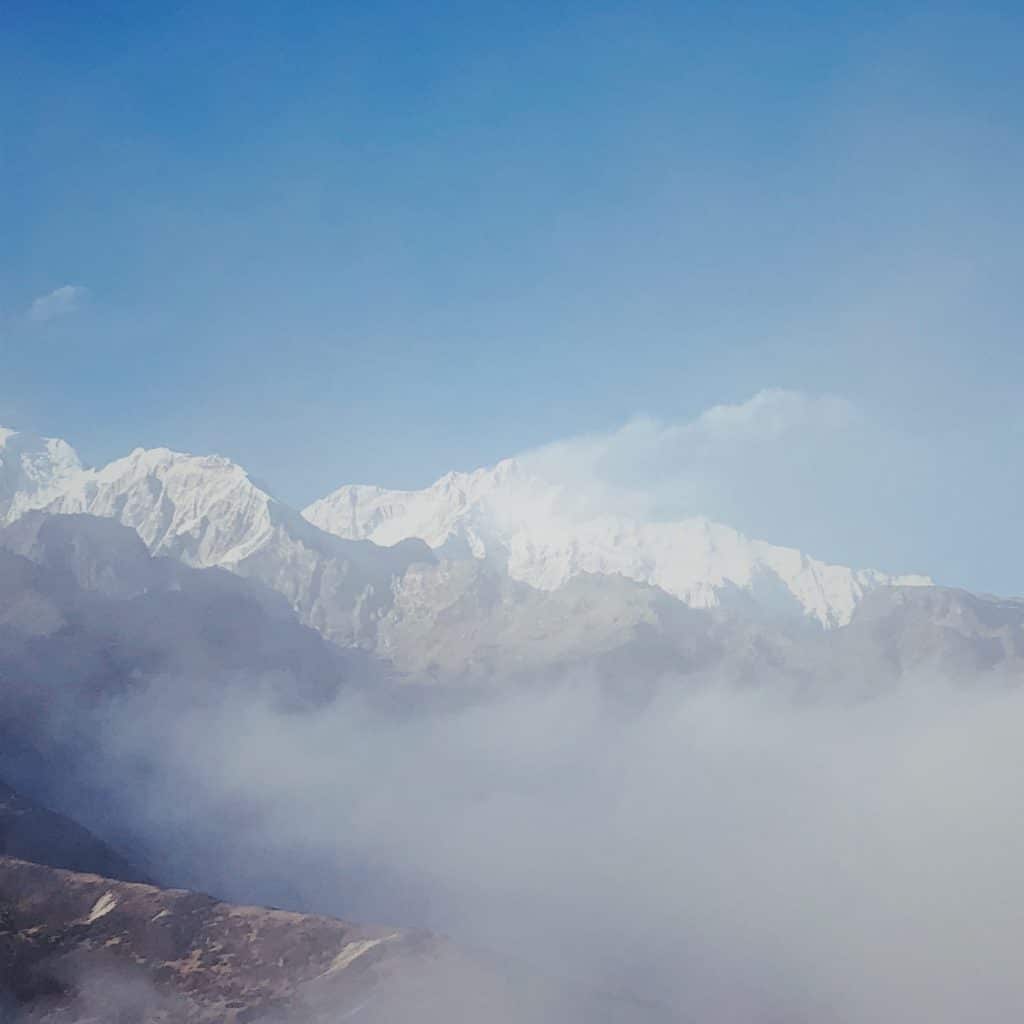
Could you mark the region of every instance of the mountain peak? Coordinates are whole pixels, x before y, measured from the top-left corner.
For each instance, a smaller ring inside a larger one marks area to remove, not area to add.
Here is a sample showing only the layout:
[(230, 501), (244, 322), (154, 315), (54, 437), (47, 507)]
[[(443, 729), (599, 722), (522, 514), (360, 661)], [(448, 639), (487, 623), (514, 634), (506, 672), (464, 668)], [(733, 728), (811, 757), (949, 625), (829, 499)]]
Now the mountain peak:
[(420, 491), (387, 490), (379, 487), (343, 487), (306, 508), (302, 514), (321, 529), (347, 539), (366, 539), (388, 545), (416, 536), (443, 555), (471, 555), (499, 563), (515, 579), (543, 590), (554, 590), (579, 574), (617, 575), (659, 587), (693, 607), (712, 607), (729, 600), (737, 590), (774, 607), (788, 606), (828, 628), (846, 624), (864, 593), (878, 585), (931, 583), (926, 577), (898, 577), (871, 570), (857, 570), (821, 562), (799, 551), (751, 539), (726, 525), (698, 516), (672, 522), (652, 521), (603, 512), (565, 485), (534, 474), (516, 458), (468, 473), (450, 473)]
[(80, 513), (117, 518), (135, 530), (153, 553), (173, 556), (195, 566), (232, 565), (244, 560), (263, 544), (274, 528), (273, 498), (251, 481), (244, 469), (223, 456), (198, 456), (161, 447), (152, 449), (136, 448), (130, 454), (99, 469), (83, 471), (46, 510), (64, 514)]
[(0, 453), (0, 524), (13, 521), (32, 511), (62, 515), (85, 515), (113, 519), (135, 531), (151, 554), (170, 557), (196, 568), (219, 567), (259, 581), (282, 594), (302, 620), (341, 645), (370, 642), (382, 608), (390, 600), (392, 580), (411, 563), (434, 558), (426, 545), (413, 541), (385, 551), (368, 542), (350, 542), (320, 531), (276, 498), (237, 464), (221, 455), (195, 455), (165, 448), (138, 448), (99, 469), (83, 469), (71, 448), (62, 442), (8, 432)]
[(29, 509), (40, 507), (55, 499), (73, 478), (83, 471), (76, 451), (63, 439), (44, 437), (33, 433), (0, 428), (0, 524), (15, 519)]

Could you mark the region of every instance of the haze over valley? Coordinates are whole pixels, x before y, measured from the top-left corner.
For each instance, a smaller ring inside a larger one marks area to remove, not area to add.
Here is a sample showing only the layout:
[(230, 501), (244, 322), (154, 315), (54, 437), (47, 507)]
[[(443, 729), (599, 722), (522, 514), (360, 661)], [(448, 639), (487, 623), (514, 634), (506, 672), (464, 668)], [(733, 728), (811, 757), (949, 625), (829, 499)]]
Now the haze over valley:
[[(438, 1001), (437, 1020), (462, 1019), (448, 1004), (453, 985), (482, 986), (519, 1021), (532, 975), (555, 988), (527, 1012), (555, 1021), (605, 998), (607, 1019), (770, 1019), (875, 1020), (916, 1013), (927, 989), (929, 1013), (950, 1021), (983, 998), (998, 1020), (1016, 1009), (1016, 988), (995, 962), (951, 974), (960, 943), (947, 928), (950, 915), (973, 928), (1013, 927), (996, 881), (1010, 885), (1018, 831), (993, 794), (1013, 783), (1024, 652), (1024, 603), (935, 585), (928, 577), (830, 565), (704, 519), (646, 521), (581, 503), (582, 491), (530, 471), (530, 457), (469, 474), (451, 474), (419, 493), (346, 486), (299, 514), (225, 458), (140, 449), (100, 469), (84, 469), (69, 443), (11, 431), (3, 433), (1, 507), (3, 726), (0, 778), (114, 846), (98, 863), (103, 873), (209, 893), (230, 900), (449, 935), (481, 963), (465, 981), (447, 981), (446, 952), (377, 963), (360, 983), (389, 1001), (393, 975)], [(885, 944), (911, 943), (919, 931), (930, 935), (913, 972), (878, 987)], [(999, 835), (984, 880), (974, 874), (975, 843), (942, 846), (952, 816), (975, 835)], [(322, 1004), (298, 992), (324, 969), (311, 966), (281, 1005), (264, 992), (251, 1005), (316, 1016)], [(190, 1013), (225, 1012), (204, 987), (186, 994)], [(86, 843), (78, 856), (42, 860), (62, 868), (97, 870)], [(840, 928), (820, 907), (858, 906)], [(4, 852), (33, 859), (32, 850), (9, 838)], [(965, 918), (959, 896), (969, 890), (979, 902)], [(980, 730), (988, 740), (983, 754), (965, 745)], [(99, 998), (78, 986), (72, 1001)]]

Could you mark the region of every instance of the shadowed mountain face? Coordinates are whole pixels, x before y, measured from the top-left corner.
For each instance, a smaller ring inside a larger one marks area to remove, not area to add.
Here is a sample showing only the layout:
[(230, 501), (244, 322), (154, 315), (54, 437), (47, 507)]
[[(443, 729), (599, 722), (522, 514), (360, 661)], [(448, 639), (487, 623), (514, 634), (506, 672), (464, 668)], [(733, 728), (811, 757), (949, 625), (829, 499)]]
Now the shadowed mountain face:
[(1024, 666), (1024, 602), (989, 598), (937, 587), (879, 587), (866, 596), (848, 625), (828, 631), (747, 605), (728, 609), (692, 609), (661, 589), (618, 576), (577, 575), (555, 590), (538, 590), (477, 559), (414, 565), (393, 586), (390, 609), (377, 620), (375, 652), (340, 648), (301, 624), (281, 594), (221, 569), (193, 569), (167, 558), (153, 558), (135, 532), (107, 518), (28, 513), (0, 532), (0, 721), (44, 724), (56, 709), (156, 687), (195, 688), (198, 700), (229, 690), (270, 691), (283, 706), (311, 708), (332, 702), (343, 682), (381, 691), (387, 681), (474, 686), (543, 681), (575, 671), (643, 695), (657, 684), (775, 685), (822, 693), (891, 686), (907, 675), (926, 670), (942, 678), (1018, 677)]
[(99, 470), (82, 470), (73, 451), (63, 442), (0, 430), (0, 524), (14, 522), (32, 510), (43, 509), (52, 514), (86, 514), (115, 520), (135, 531), (153, 555), (169, 557), (195, 568), (220, 567), (279, 592), (305, 625), (313, 626), (333, 641), (346, 646), (371, 645), (378, 612), (387, 604), (391, 582), (411, 563), (434, 558), (426, 544), (413, 540), (387, 548), (365, 541), (348, 541), (320, 530), (275, 498), (240, 467), (221, 457), (197, 457), (165, 450), (137, 450)]
[(36, 862), (54, 867), (97, 873), (113, 878), (136, 882), (147, 881), (144, 874), (86, 829), (67, 818), (48, 810), (19, 794), (4, 783), (0, 781), (0, 856)]
[[(168, 559), (153, 558), (134, 532), (114, 522), (85, 516), (51, 517), (27, 516), (0, 534), (0, 773), (25, 796), (73, 814), (97, 828), (96, 818), (110, 802), (109, 790), (101, 786), (86, 793), (77, 782), (104, 761), (109, 735), (100, 735), (107, 709), (131, 700), (174, 699), (179, 709), (244, 693), (271, 702), (286, 713), (325, 705), (349, 682), (374, 679), (366, 654), (342, 651), (315, 631), (301, 625), (283, 599), (273, 591), (219, 569), (195, 570)], [(98, 863), (89, 867), (120, 875)], [(120, 835), (118, 845), (132, 846)]]
[(667, 1020), (661, 1012), (637, 1002), (577, 992), (540, 978), (502, 969), (483, 956), (466, 954), (448, 942), (428, 934), (353, 925), (325, 917), (223, 903), (202, 894), (115, 881), (0, 857), (0, 993), (7, 997), (13, 1020), (58, 1022), (115, 1021), (128, 1024), (156, 1021), (189, 1023), (266, 1021), (278, 1024), (328, 1024), (351, 1020), (366, 1024), (469, 1022), (547, 1024)]
[(112, 521), (85, 516), (29, 516), (0, 532), (0, 668), (6, 687), (38, 692), (58, 684), (63, 694), (108, 695), (183, 675), (251, 685), (272, 677), (284, 700), (319, 702), (330, 699), (355, 662), (364, 660), (356, 653), (348, 655), (299, 623), (285, 601), (270, 589), (221, 570), (194, 570), (168, 559), (151, 557), (135, 532)]

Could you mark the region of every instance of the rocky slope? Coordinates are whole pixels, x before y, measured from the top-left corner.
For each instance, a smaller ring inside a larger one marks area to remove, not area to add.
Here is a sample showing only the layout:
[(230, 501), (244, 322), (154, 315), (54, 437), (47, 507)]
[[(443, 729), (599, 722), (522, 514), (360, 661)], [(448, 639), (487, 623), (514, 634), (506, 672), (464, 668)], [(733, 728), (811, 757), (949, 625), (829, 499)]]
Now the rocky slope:
[(481, 560), (441, 561), (438, 565), (413, 566), (396, 586), (394, 606), (378, 625), (378, 651), (413, 682), (444, 681), (483, 685), (551, 679), (575, 673), (639, 695), (660, 684), (762, 686), (824, 695), (892, 687), (905, 680), (926, 677), (958, 683), (1024, 679), (1024, 601), (981, 596), (950, 588), (882, 586), (867, 593), (846, 625), (823, 631), (802, 620), (762, 614), (757, 607), (690, 608), (659, 588), (617, 576), (603, 577), (580, 573), (555, 590), (540, 590), (516, 581)]
[(239, 1024), (260, 1021), (294, 1024), (331, 1024), (351, 1020), (364, 1024), (471, 1022), (540, 1024), (667, 1020), (659, 1010), (633, 1000), (593, 995), (497, 965), (486, 956), (466, 954), (444, 940), (425, 933), (355, 925), (325, 917), (223, 903), (198, 893), (121, 882), (90, 874), (73, 873), (0, 856), (0, 987), (13, 1020), (79, 1024), (95, 1021)]
[(775, 649), (777, 664), (798, 634), (815, 643), (819, 634), (788, 623), (688, 607), (659, 588), (616, 576), (576, 575), (554, 590), (541, 590), (515, 580), (486, 562), (471, 559), (412, 567), (396, 586), (394, 605), (378, 626), (378, 652), (414, 682), (443, 681), (492, 685), (514, 681), (527, 683), (573, 672), (640, 691), (664, 678), (679, 679), (716, 673), (722, 681), (741, 681), (756, 660), (766, 682), (774, 660), (766, 652)]
[(376, 614), (372, 654), (338, 649), (298, 623), (286, 599), (269, 587), (219, 569), (192, 569), (171, 558), (154, 558), (134, 531), (106, 518), (31, 512), (0, 531), (0, 668), (8, 680), (0, 706), (45, 693), (58, 665), (62, 697), (119, 692), (156, 680), (186, 679), (209, 689), (272, 686), (285, 702), (329, 702), (341, 684), (378, 686), (390, 678), (412, 683), (508, 684), (582, 671), (642, 689), (661, 679), (689, 679), (751, 684), (851, 680), (860, 675), (886, 686), (925, 666), (939, 676), (1019, 671), (1023, 604), (934, 587), (878, 587), (866, 596), (847, 625), (822, 632), (805, 619), (771, 613), (737, 593), (729, 607), (692, 609), (658, 587), (614, 575), (577, 574), (557, 589), (539, 589), (514, 579), (488, 559), (449, 559), (412, 565), (390, 584), (388, 607)]
[(864, 674), (878, 678), (943, 678), (972, 684), (995, 678), (1017, 683), (1024, 678), (1024, 600), (979, 595), (955, 588), (930, 587), (926, 588), (887, 588), (874, 593), (860, 605), (850, 627), (835, 636), (835, 663), (844, 665), (850, 675), (858, 665)]

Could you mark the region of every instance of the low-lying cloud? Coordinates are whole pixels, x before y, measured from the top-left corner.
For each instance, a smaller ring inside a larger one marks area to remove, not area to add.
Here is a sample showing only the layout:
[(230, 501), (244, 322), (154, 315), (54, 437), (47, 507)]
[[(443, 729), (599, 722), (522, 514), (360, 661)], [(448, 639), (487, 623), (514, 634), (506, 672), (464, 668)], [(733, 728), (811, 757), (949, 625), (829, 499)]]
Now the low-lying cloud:
[(741, 403), (714, 405), (692, 420), (679, 423), (667, 422), (650, 417), (637, 417), (617, 430), (561, 440), (520, 457), (541, 475), (593, 492), (594, 508), (624, 506), (644, 516), (708, 514), (743, 482), (734, 476), (741, 462), (768, 459), (775, 463), (792, 463), (795, 448), (808, 443), (829, 444), (866, 422), (851, 401), (835, 396), (816, 396), (784, 389), (765, 389)]
[(795, 547), (823, 560), (890, 571), (942, 575), (929, 525), (935, 509), (939, 449), (877, 419), (848, 398), (775, 388), (762, 390), (743, 402), (712, 406), (690, 421), (674, 422), (640, 416), (614, 431), (565, 439), (519, 456), (522, 463), (540, 476), (564, 482), (581, 515), (615, 512), (643, 520), (668, 520), (700, 516), (728, 524), (753, 537)]
[(397, 710), (354, 696), (311, 714), (279, 714), (270, 704), (191, 694), (180, 684), (124, 700), (99, 725), (106, 763), (92, 779), (115, 796), (112, 814), (142, 836), (164, 874), (238, 900), (273, 902), (393, 923), (431, 926), (557, 975), (659, 1001), (682, 1021), (1005, 1022), (1024, 1011), (1016, 957), (1022, 908), (1017, 882), (1024, 846), (1024, 818), (1014, 811), (1024, 776), (1024, 694), (1002, 688), (950, 689), (925, 680), (870, 702), (825, 698), (801, 704), (760, 691), (665, 689), (642, 709), (626, 707), (580, 680), (447, 709)]

